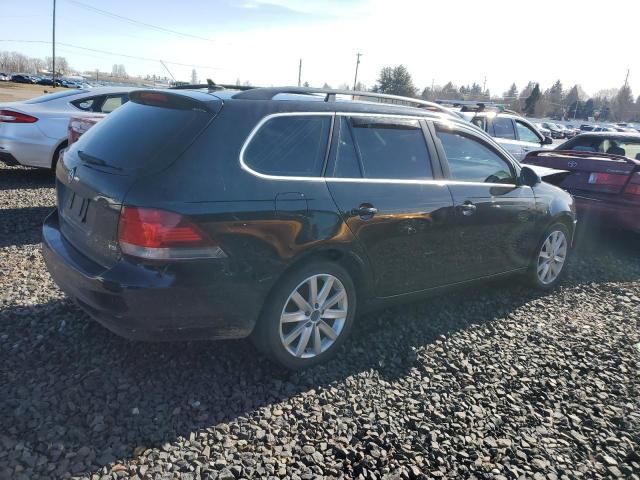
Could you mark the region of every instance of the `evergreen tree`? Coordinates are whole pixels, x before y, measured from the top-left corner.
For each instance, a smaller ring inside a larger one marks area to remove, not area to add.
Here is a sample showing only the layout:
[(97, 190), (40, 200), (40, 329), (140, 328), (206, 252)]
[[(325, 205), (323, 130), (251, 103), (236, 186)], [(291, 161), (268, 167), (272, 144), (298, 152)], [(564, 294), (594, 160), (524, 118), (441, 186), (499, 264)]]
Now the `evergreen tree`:
[(416, 95), (416, 89), (414, 85), (410, 74), (404, 65), (399, 65), (395, 67), (384, 67), (381, 71), (377, 83), (374, 88), (375, 93), (376, 92), (412, 97)]
[(534, 115), (536, 106), (540, 100), (541, 96), (540, 88), (538, 83), (536, 83), (532, 90), (530, 95), (525, 99), (524, 113), (528, 115)]

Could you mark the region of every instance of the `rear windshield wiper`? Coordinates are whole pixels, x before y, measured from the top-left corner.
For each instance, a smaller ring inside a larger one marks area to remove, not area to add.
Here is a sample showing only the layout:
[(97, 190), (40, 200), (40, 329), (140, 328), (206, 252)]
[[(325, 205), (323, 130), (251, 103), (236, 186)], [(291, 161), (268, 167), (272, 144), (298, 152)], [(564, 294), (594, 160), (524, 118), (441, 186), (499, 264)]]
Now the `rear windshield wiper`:
[(108, 168), (119, 171), (122, 171), (122, 168), (106, 163), (105, 161), (101, 159), (87, 154), (82, 151), (78, 151), (78, 155), (80, 159), (89, 164), (98, 166)]

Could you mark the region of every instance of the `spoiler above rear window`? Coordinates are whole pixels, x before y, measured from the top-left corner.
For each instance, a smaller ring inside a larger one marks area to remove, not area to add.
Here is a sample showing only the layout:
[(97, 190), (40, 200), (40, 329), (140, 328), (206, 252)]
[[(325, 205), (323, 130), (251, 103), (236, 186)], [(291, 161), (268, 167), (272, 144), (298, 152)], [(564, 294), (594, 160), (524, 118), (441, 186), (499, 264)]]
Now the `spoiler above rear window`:
[(215, 113), (219, 111), (221, 103), (220, 99), (207, 94), (192, 93), (190, 94), (184, 94), (178, 91), (154, 90), (136, 90), (129, 93), (129, 98), (132, 102), (144, 105), (175, 109), (190, 110), (200, 110)]

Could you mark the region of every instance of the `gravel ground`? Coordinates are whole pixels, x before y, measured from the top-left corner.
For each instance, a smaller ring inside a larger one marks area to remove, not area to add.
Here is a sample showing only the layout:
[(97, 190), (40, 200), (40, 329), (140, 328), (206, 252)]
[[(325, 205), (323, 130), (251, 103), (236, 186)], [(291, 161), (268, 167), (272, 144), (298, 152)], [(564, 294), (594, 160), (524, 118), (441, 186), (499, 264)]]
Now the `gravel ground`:
[(0, 478), (181, 479), (292, 478), (532, 478), (536, 479), (618, 477), (640, 479), (640, 245), (637, 235), (586, 232), (563, 287), (549, 294), (536, 293), (513, 281), (504, 281), (361, 317), (347, 348), (331, 363), (303, 373), (285, 373), (262, 359), (246, 341), (209, 343), (145, 344), (119, 339), (92, 321), (61, 294), (44, 268), (39, 246), (40, 222), (54, 204), (53, 182), (48, 173), (16, 168), (0, 168)]

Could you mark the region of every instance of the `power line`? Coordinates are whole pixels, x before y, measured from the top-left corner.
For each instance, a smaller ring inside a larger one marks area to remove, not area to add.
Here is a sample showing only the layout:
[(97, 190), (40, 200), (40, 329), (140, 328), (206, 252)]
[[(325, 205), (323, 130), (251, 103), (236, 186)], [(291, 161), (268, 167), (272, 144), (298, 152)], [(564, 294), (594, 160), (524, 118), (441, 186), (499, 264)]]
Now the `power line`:
[(180, 32), (163, 27), (151, 24), (137, 20), (91, 6), (75, 0), (66, 0), (67, 2), (102, 15), (104, 15), (116, 19), (125, 21), (135, 25), (142, 26), (156, 30), (181, 36), (205, 41), (210, 42), (215, 42), (215, 40), (200, 36), (182, 32)]
[[(79, 46), (62, 42), (55, 42), (58, 45), (99, 53), (145, 61), (158, 62), (159, 58), (151, 58), (119, 53)], [(199, 65), (187, 64), (165, 60), (164, 62), (173, 65), (205, 69), (212, 69), (216, 70), (220, 68), (218, 67)], [(52, 42), (40, 40), (22, 40), (0, 39), (0, 42), (32, 43), (50, 44)]]

